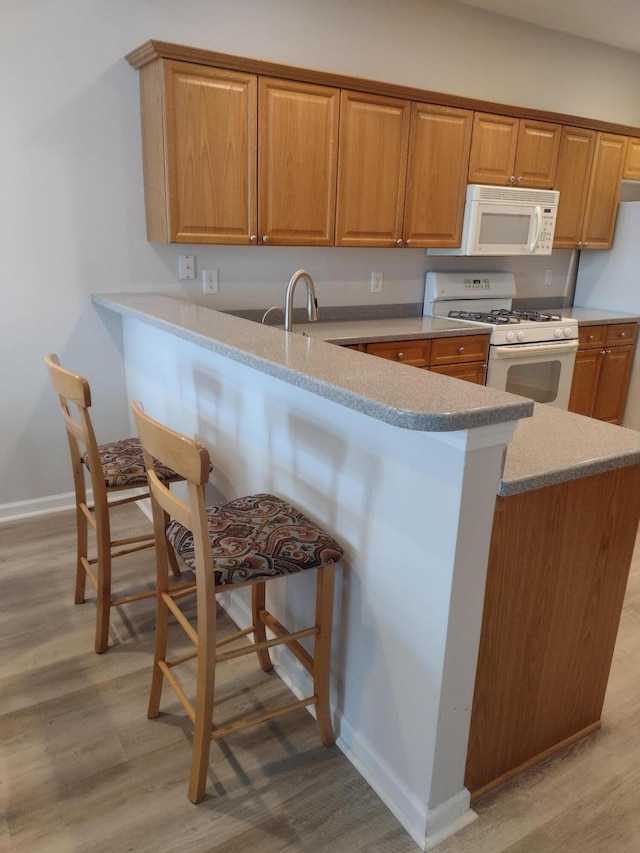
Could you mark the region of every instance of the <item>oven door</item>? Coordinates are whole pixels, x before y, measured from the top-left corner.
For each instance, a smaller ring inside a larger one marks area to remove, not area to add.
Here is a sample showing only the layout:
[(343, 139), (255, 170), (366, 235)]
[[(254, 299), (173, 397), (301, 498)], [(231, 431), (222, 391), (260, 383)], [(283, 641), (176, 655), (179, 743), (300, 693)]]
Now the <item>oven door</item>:
[(490, 346), (486, 385), (492, 388), (520, 395), (541, 403), (546, 403), (566, 410), (568, 406), (578, 341), (570, 340), (561, 342), (514, 345)]

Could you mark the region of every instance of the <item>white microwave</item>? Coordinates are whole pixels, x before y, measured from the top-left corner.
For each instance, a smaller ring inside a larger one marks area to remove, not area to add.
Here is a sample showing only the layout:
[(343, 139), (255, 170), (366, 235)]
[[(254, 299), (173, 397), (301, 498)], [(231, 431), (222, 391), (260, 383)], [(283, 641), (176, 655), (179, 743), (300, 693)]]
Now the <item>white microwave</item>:
[(428, 254), (439, 255), (479, 256), (544, 255), (551, 254), (559, 199), (559, 191), (471, 184), (467, 188), (466, 202), (461, 247), (451, 249), (427, 249)]

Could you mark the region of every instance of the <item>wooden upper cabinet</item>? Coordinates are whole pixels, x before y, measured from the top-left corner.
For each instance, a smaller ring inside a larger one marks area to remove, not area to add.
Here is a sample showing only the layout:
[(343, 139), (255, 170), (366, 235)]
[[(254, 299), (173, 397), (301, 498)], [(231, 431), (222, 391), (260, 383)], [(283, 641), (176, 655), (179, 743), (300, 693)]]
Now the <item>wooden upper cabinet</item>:
[(140, 69), (145, 200), (148, 239), (156, 242), (249, 244), (257, 225), (256, 203), (257, 76), (167, 60), (158, 60)]
[(626, 151), (626, 137), (618, 135), (595, 132), (579, 128), (564, 127), (555, 187), (560, 193), (558, 214), (553, 248), (607, 249), (611, 247)]
[(551, 123), (475, 112), (474, 119), (468, 182), (506, 185), (511, 184), (539, 188), (553, 188), (560, 145), (561, 125)]
[(575, 248), (581, 240), (596, 138), (596, 132), (589, 130), (565, 126), (562, 133), (556, 180), (554, 188), (560, 192), (553, 248)]
[(619, 196), (626, 151), (626, 137), (620, 135), (597, 133), (592, 170), (590, 180), (580, 248), (597, 249), (609, 249), (612, 244)]
[(464, 212), (467, 173), (470, 153), (473, 116), (471, 111), (449, 108), (414, 102), (412, 106), (411, 127), (404, 223), (404, 245), (411, 247), (455, 247), (460, 245)]
[(402, 235), (411, 103), (408, 101), (342, 90), (341, 99), (338, 193), (336, 224), (336, 246), (371, 246), (389, 247), (402, 244)]
[(627, 180), (640, 180), (640, 138), (630, 137), (627, 142), (627, 148), (625, 161), (625, 165), (622, 177)]
[(258, 110), (259, 240), (265, 244), (288, 245), (334, 245), (339, 108), (339, 89), (265, 77), (259, 79), (259, 106)]

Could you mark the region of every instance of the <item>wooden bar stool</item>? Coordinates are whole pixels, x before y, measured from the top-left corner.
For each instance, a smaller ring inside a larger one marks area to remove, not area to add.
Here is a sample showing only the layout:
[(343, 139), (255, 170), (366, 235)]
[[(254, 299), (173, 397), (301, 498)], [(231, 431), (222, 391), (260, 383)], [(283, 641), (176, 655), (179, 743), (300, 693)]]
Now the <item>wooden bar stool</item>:
[[(119, 598), (112, 598), (112, 560), (137, 551), (154, 547), (154, 533), (117, 539), (111, 537), (110, 508), (148, 498), (147, 477), (140, 442), (136, 437), (98, 446), (90, 416), (91, 396), (89, 384), (86, 379), (61, 367), (57, 355), (51, 354), (44, 358), (54, 388), (57, 392), (66, 428), (71, 459), (75, 491), (77, 532), (77, 552), (75, 598), (75, 604), (84, 603), (87, 576), (95, 588), (97, 609), (95, 640), (95, 651), (100, 654), (108, 648), (110, 616), (110, 608), (156, 595), (155, 589)], [(183, 479), (171, 469), (158, 465), (156, 474), (166, 484)], [(144, 487), (144, 492), (109, 501), (109, 494)], [(90, 558), (88, 554), (88, 524), (94, 529), (96, 556)], [(89, 471), (94, 503), (88, 504), (84, 470)], [(169, 555), (174, 575), (181, 575), (174, 554), (171, 550)]]
[[(209, 451), (202, 445), (150, 419), (135, 402), (133, 407), (148, 474), (156, 540), (158, 587), (155, 661), (148, 710), (150, 720), (158, 716), (163, 681), (165, 676), (193, 723), (194, 733), (188, 796), (193, 803), (199, 802), (205, 793), (211, 741), (309, 705), (314, 705), (321, 739), (328, 746), (336, 741), (329, 710), (329, 677), (335, 564), (342, 558), (342, 547), (296, 508), (271, 494), (250, 495), (222, 505), (206, 508), (204, 495), (210, 469)], [(214, 689), (216, 664), (254, 652), (264, 672), (273, 668), (269, 648), (284, 643), (313, 676), (313, 695), (214, 727)], [(316, 569), (315, 624), (290, 633), (265, 607), (266, 582), (311, 569)], [(216, 593), (250, 585), (252, 590), (252, 626), (220, 639), (216, 637)], [(188, 591), (173, 592), (168, 585), (168, 541), (197, 577), (192, 591), (196, 594), (197, 630), (192, 625), (179, 605)], [(196, 649), (171, 659), (167, 657), (169, 613), (173, 614)], [(172, 494), (153, 468), (154, 457), (182, 475), (189, 485), (186, 503)], [(194, 704), (190, 701), (174, 667), (195, 658), (197, 670)], [(252, 634), (254, 642), (222, 652), (221, 647)], [(314, 636), (313, 657), (300, 642), (302, 638)], [(168, 515), (174, 520), (167, 526), (165, 520)], [(267, 640), (267, 627), (274, 637)]]

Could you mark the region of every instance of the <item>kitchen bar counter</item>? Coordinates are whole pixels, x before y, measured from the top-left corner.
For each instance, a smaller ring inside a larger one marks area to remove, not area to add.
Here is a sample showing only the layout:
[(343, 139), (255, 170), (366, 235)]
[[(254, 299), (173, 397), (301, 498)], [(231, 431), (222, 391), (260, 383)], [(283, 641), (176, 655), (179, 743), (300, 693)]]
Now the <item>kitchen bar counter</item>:
[[(452, 324), (456, 334), (478, 334), (478, 326), (429, 317), (300, 324), (293, 328), (314, 335), (311, 339), (295, 333), (284, 336), (280, 328), (273, 328), (163, 296), (117, 294), (92, 297), (95, 303), (165, 329), (331, 400), (401, 428), (434, 431), (450, 431), (521, 418), (508, 449), (498, 494), (505, 497), (640, 462), (640, 433), (528, 401), (514, 396), (378, 358), (373, 369), (368, 355), (323, 345), (324, 341), (347, 344), (354, 340), (385, 340), (450, 335)], [(587, 311), (586, 316), (602, 323), (603, 311)], [(611, 322), (619, 321), (622, 315), (611, 312)]]
[[(469, 790), (475, 795), (599, 725), (599, 714), (640, 507), (640, 434), (533, 403), (529, 400), (353, 351), (162, 296), (146, 295), (95, 295), (94, 305), (120, 315), (128, 398), (141, 400), (147, 412), (182, 433), (195, 436), (212, 450), (211, 486), (217, 499), (270, 490), (297, 504), (345, 545), (345, 557), (336, 602), (336, 626), (332, 654), (332, 699), (339, 745), (423, 849), (431, 847), (473, 819)], [(545, 727), (543, 741), (525, 738), (529, 710), (561, 720), (566, 704), (588, 712), (586, 723), (573, 719), (560, 734)], [(274, 596), (274, 612), (302, 618), (309, 601), (301, 586), (307, 579), (293, 577)], [(541, 612), (549, 623), (538, 698), (528, 688)], [(306, 693), (306, 671), (284, 653), (276, 661), (277, 671), (296, 694)], [(248, 622), (250, 603), (241, 590), (220, 602), (242, 629)], [(504, 677), (503, 664), (514, 661), (509, 673), (523, 673), (525, 698), (515, 703), (516, 676)], [(565, 625), (581, 625), (583, 655), (577, 654)], [(548, 579), (560, 585), (557, 601), (568, 613), (549, 606)], [(533, 545), (526, 562), (517, 555), (521, 540)], [(608, 530), (616, 518), (620, 529), (613, 549)], [(495, 713), (484, 714), (488, 696), (496, 696)], [(585, 579), (568, 591), (579, 565)], [(513, 754), (511, 743), (526, 744), (527, 754)], [(583, 678), (583, 656), (596, 662)], [(569, 683), (571, 702), (555, 687)], [(560, 659), (558, 634), (569, 648)], [(546, 688), (548, 662), (555, 691)], [(600, 589), (612, 587), (602, 608)], [(510, 581), (523, 564), (514, 590)], [(571, 513), (571, 538), (564, 526)]]
[[(523, 398), (380, 359), (372, 371), (370, 358), (364, 354), (340, 349), (325, 343), (320, 333), (312, 338), (302, 335), (303, 325), (295, 327), (299, 333), (283, 334), (282, 329), (263, 325), (165, 296), (150, 294), (93, 295), (94, 304), (137, 319), (256, 369), (376, 419), (405, 429), (439, 432), (455, 431), (518, 420), (531, 415), (534, 404)], [(450, 322), (430, 318), (409, 318), (389, 321), (361, 321), (347, 324), (351, 327), (363, 323), (371, 324), (371, 329), (388, 322), (396, 329), (413, 329), (416, 337), (424, 337), (427, 329), (436, 334), (443, 334)], [(478, 334), (478, 327), (464, 327), (466, 332)]]

